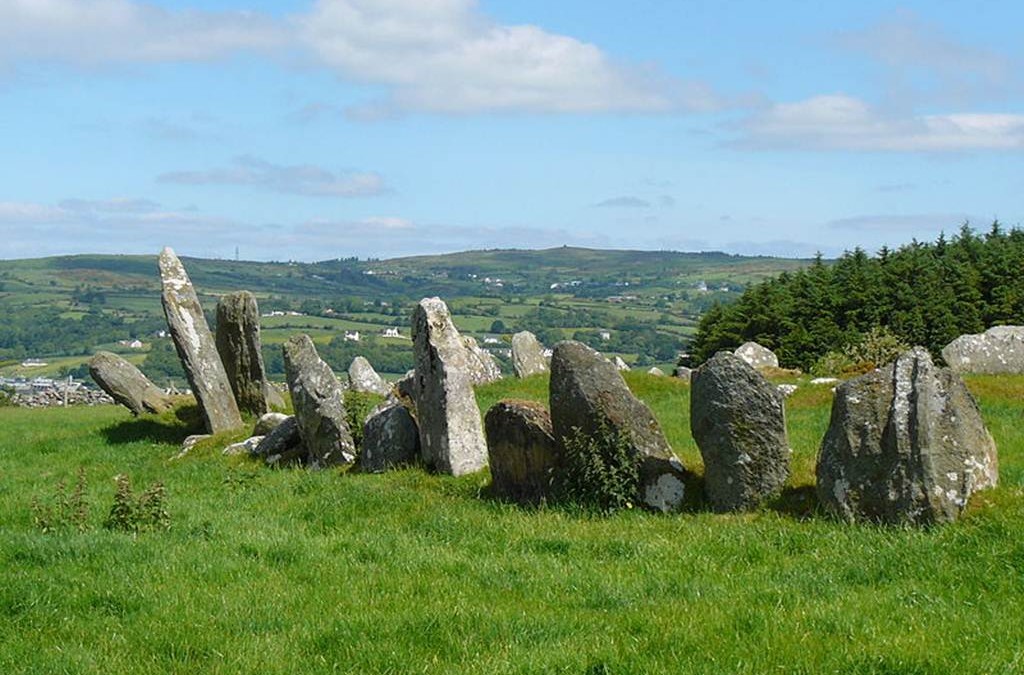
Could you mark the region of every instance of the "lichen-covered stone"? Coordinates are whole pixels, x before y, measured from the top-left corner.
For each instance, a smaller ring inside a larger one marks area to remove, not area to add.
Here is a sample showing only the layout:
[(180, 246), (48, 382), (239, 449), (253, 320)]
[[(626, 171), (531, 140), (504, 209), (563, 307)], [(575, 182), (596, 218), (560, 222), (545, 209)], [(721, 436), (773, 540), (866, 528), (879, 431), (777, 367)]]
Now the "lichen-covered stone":
[(533, 333), (526, 331), (522, 331), (513, 335), (511, 343), (512, 361), (513, 368), (517, 377), (522, 378), (537, 374), (548, 372), (549, 366), (544, 354), (544, 348)]
[(769, 349), (753, 341), (749, 341), (740, 346), (734, 351), (734, 355), (738, 357), (756, 369), (779, 368), (779, 362), (777, 356)]
[(985, 426), (976, 403), (959, 376), (949, 369), (936, 367), (925, 349), (918, 347), (901, 355), (894, 363), (838, 385), (834, 399), (830, 424), (820, 451), (817, 469), (818, 499), (828, 511), (842, 519), (920, 525), (953, 521), (959, 516), (972, 493), (997, 484), (998, 462), (995, 443)]
[(260, 416), (274, 408), (283, 408), (283, 401), (267, 380), (263, 361), (258, 306), (254, 295), (246, 290), (223, 295), (217, 305), (216, 346), (240, 411)]
[(378, 473), (413, 464), (419, 459), (420, 449), (419, 432), (416, 422), (406, 407), (399, 402), (387, 402), (375, 409), (367, 418), (364, 425), (362, 445), (359, 453), (358, 468), (361, 472)]
[(319, 356), (314, 344), (308, 335), (301, 334), (288, 339), (283, 346), (284, 361), (289, 389), (302, 441), (308, 452), (307, 462), (314, 467), (351, 463), (355, 459), (356, 450), (347, 422), (342, 388), (332, 370)]
[(279, 465), (304, 460), (308, 453), (302, 443), (298, 422), (294, 416), (289, 416), (272, 428), (251, 451), (252, 456), (263, 459), (268, 465)]
[(955, 339), (942, 350), (942, 356), (947, 365), (956, 373), (997, 374), (1017, 374), (1024, 373), (1024, 326), (995, 326), (981, 334), (963, 335)]
[(549, 406), (555, 440), (562, 443), (578, 429), (585, 434), (594, 435), (604, 423), (629, 440), (632, 452), (640, 459), (640, 493), (637, 497), (638, 503), (659, 511), (676, 510), (683, 502), (687, 473), (669, 445), (657, 421), (647, 406), (632, 394), (615, 365), (591, 348), (577, 341), (564, 341), (556, 344), (552, 358)]
[(173, 405), (171, 399), (158, 388), (136, 367), (118, 355), (108, 352), (102, 351), (95, 354), (89, 361), (89, 373), (99, 387), (118, 403), (129, 409), (135, 416), (144, 412), (161, 413), (170, 409)]
[(559, 463), (560, 451), (553, 434), (550, 415), (544, 407), (536, 403), (521, 401), (501, 401), (490, 408), (485, 417), (485, 426), (493, 491), (495, 496), (525, 504), (537, 503), (549, 496), (553, 474)]
[(181, 262), (171, 248), (164, 248), (158, 260), (162, 284), (162, 303), (171, 336), (208, 431), (212, 433), (236, 429), (242, 425), (242, 419), (229, 381), (193, 286)]
[(349, 389), (356, 392), (371, 393), (382, 395), (389, 394), (390, 386), (375, 370), (368, 360), (361, 356), (356, 356), (351, 363), (348, 370), (348, 377)]
[(253, 430), (253, 436), (265, 436), (286, 420), (290, 416), (277, 412), (270, 412), (261, 416), (257, 421)]
[(489, 384), (502, 378), (501, 369), (493, 355), (488, 351), (480, 347), (476, 340), (469, 336), (462, 336), (462, 342), (469, 353), (468, 364), (472, 380), (475, 385)]
[(412, 316), (412, 332), (415, 360), (415, 381), (413, 386), (423, 459), (427, 466), (439, 472), (460, 475), (475, 472), (486, 466), (487, 452), (482, 423), (473, 388), (473, 369), (472, 356), (451, 320), (448, 307), (437, 297), (421, 299)]
[(718, 512), (747, 510), (756, 508), (767, 498), (780, 492), (789, 474), (790, 449), (786, 430), (783, 394), (744, 360), (727, 352), (720, 352), (692, 373), (690, 411), (691, 432), (700, 450), (704, 464), (705, 494), (712, 508)]

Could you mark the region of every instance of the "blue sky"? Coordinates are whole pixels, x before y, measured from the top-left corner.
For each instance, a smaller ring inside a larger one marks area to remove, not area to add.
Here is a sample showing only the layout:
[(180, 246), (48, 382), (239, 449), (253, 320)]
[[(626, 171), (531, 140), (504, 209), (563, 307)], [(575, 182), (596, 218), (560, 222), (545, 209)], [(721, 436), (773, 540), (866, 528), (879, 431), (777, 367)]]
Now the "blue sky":
[(399, 255), (480, 248), (573, 245), (800, 255), (893, 245), (956, 230), (965, 219), (985, 229), (994, 218), (1016, 226), (1024, 217), (1024, 83), (1023, 4), (1012, 1), (947, 2), (669, 1), (599, 2), (576, 0), (204, 0), (0, 0), (0, 259), (80, 252), (152, 253), (165, 244), (190, 255), (297, 260)]

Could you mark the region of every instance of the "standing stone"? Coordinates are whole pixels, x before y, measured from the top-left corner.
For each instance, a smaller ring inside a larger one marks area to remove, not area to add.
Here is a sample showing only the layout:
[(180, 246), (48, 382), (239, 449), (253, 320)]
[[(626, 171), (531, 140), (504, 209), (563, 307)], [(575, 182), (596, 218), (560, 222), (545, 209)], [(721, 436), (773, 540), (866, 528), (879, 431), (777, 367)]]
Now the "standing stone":
[(632, 452), (641, 460), (638, 502), (658, 511), (674, 510), (682, 504), (687, 473), (669, 445), (657, 421), (647, 406), (632, 394), (615, 365), (591, 348), (577, 341), (564, 341), (555, 346), (551, 366), (550, 407), (554, 438), (561, 444), (578, 429), (584, 434), (595, 435), (604, 423), (629, 440)]
[(95, 354), (89, 361), (89, 371), (92, 378), (114, 401), (126, 407), (136, 416), (144, 412), (163, 413), (173, 406), (171, 399), (158, 388), (135, 366), (120, 356), (109, 352), (102, 351)]
[(612, 361), (617, 370), (622, 371), (629, 371), (630, 367), (620, 356), (616, 355)]
[(308, 335), (302, 334), (289, 338), (283, 345), (284, 364), (296, 418), (303, 444), (308, 451), (308, 463), (315, 467), (351, 463), (355, 458), (355, 446), (347, 423), (343, 397), (343, 389), (329, 366), (320, 359), (314, 344)]
[(447, 307), (443, 301), (435, 297), (422, 299), (412, 315), (412, 331), (415, 361), (415, 397), (422, 452), (425, 464), (434, 470), (458, 476), (483, 469), (487, 462), (487, 451), (480, 415), (473, 388), (471, 353), (466, 347), (452, 321)]
[(547, 360), (544, 356), (544, 348), (533, 333), (526, 331), (522, 331), (512, 336), (511, 347), (513, 368), (517, 377), (522, 378), (537, 374), (548, 372), (549, 368)]
[(390, 402), (381, 405), (370, 414), (364, 424), (362, 444), (358, 461), (358, 469), (363, 472), (378, 473), (415, 463), (420, 453), (419, 430), (413, 417), (405, 406), (396, 402)]
[(647, 372), (647, 374), (652, 376), (659, 377), (664, 377), (665, 375), (664, 371), (657, 367), (651, 367)]
[(790, 450), (785, 423), (784, 397), (780, 391), (744, 360), (727, 352), (720, 352), (692, 373), (690, 416), (691, 432), (701, 452), (705, 469), (705, 493), (714, 511), (723, 512), (755, 509), (766, 499), (780, 491), (789, 475)]
[(222, 296), (217, 306), (216, 346), (240, 411), (259, 416), (269, 411), (272, 407), (283, 408), (283, 401), (266, 379), (262, 354), (258, 305), (254, 296), (249, 291), (240, 291)]
[(500, 401), (486, 413), (485, 422), (492, 486), (495, 496), (525, 504), (536, 504), (549, 495), (553, 473), (556, 469), (560, 453), (553, 434), (550, 415), (544, 407), (536, 403), (521, 401)]
[(1024, 373), (1024, 326), (995, 326), (981, 334), (963, 335), (955, 339), (942, 350), (942, 356), (946, 363), (954, 372), (961, 373), (996, 374), (1017, 374)]
[(352, 391), (385, 395), (390, 391), (390, 387), (387, 383), (375, 370), (367, 359), (362, 356), (356, 356), (351, 363), (348, 370), (348, 379), (349, 387)]
[(972, 493), (998, 483), (997, 449), (983, 421), (976, 403), (959, 376), (949, 369), (936, 367), (925, 349), (917, 346), (886, 366), (837, 386), (829, 427), (820, 450), (817, 469), (818, 498), (827, 510), (841, 519), (920, 525), (953, 521), (960, 515)]
[(756, 369), (779, 368), (779, 362), (777, 356), (770, 350), (753, 341), (749, 341), (740, 346), (734, 351), (734, 355), (738, 357)]
[(162, 302), (170, 333), (208, 431), (212, 433), (235, 429), (243, 425), (239, 410), (227, 376), (195, 291), (182, 264), (171, 248), (163, 248), (158, 260), (162, 283)]
[(674, 376), (687, 382), (691, 382), (692, 369), (688, 367), (682, 366), (677, 366), (674, 370)]
[(475, 385), (489, 384), (502, 378), (501, 369), (494, 357), (489, 351), (481, 348), (475, 339), (469, 336), (463, 336), (462, 341), (469, 353), (469, 366), (471, 376)]

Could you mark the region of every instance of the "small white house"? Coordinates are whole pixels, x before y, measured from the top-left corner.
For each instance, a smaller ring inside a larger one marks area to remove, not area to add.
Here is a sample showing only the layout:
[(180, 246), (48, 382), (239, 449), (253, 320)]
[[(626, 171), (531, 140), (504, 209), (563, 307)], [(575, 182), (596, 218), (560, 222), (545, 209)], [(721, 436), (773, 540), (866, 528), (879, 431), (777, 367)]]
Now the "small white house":
[(359, 331), (346, 331), (343, 337), (344, 341), (359, 342), (361, 338)]
[(382, 332), (382, 337), (389, 338), (400, 338), (401, 336), (399, 330), (399, 328), (395, 327), (385, 328)]
[(602, 341), (609, 341), (611, 338), (611, 333), (608, 331), (601, 331), (600, 330), (599, 337)]

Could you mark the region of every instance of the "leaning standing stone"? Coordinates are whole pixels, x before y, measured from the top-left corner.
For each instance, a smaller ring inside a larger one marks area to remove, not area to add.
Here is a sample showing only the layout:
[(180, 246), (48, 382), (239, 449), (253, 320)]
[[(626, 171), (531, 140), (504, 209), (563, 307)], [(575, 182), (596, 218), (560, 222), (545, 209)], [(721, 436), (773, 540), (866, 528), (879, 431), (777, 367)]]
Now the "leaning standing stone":
[(359, 453), (358, 468), (361, 472), (377, 473), (412, 464), (417, 460), (420, 452), (419, 430), (414, 419), (406, 407), (398, 402), (388, 402), (373, 411), (364, 423), (362, 446)]
[(560, 454), (553, 434), (550, 415), (544, 407), (536, 403), (521, 401), (501, 401), (493, 406), (485, 415), (485, 424), (493, 489), (495, 496), (526, 504), (538, 503), (550, 494), (551, 482)]
[(647, 406), (632, 394), (615, 365), (590, 347), (575, 341), (564, 341), (555, 346), (551, 365), (550, 408), (554, 437), (560, 444), (574, 435), (576, 428), (586, 435), (595, 435), (605, 423), (629, 440), (631, 450), (640, 460), (640, 484), (638, 502), (650, 508), (662, 511), (674, 510), (682, 504), (687, 475), (682, 464), (672, 451), (657, 421)]
[(273, 396), (277, 392), (267, 383), (261, 348), (259, 312), (255, 297), (249, 291), (240, 291), (222, 296), (217, 306), (216, 346), (240, 410), (256, 416), (262, 415), (274, 407), (284, 407), (279, 395), (276, 401), (268, 400), (268, 395)]
[(283, 344), (283, 353), (288, 384), (302, 441), (308, 452), (308, 462), (314, 467), (350, 463), (355, 460), (355, 446), (346, 419), (342, 388), (330, 367), (321, 360), (311, 339), (305, 334), (292, 337)]
[(544, 348), (533, 333), (526, 331), (522, 331), (512, 336), (511, 347), (513, 368), (517, 377), (522, 378), (537, 374), (548, 372), (549, 368), (547, 361), (544, 356)]
[(692, 373), (690, 415), (691, 432), (701, 452), (705, 469), (705, 493), (713, 509), (718, 512), (747, 510), (757, 508), (766, 498), (780, 492), (789, 474), (790, 451), (785, 422), (784, 395), (744, 360), (727, 352), (720, 352)]
[(172, 405), (171, 399), (159, 389), (135, 366), (120, 356), (109, 352), (102, 351), (95, 354), (89, 361), (89, 371), (92, 378), (100, 387), (118, 403), (129, 409), (135, 416), (143, 412), (160, 413), (170, 409)]
[(163, 248), (158, 260), (162, 283), (162, 302), (170, 333), (187, 377), (209, 432), (215, 433), (240, 427), (242, 422), (233, 392), (195, 291), (182, 264), (171, 248)]
[(829, 428), (822, 444), (817, 467), (817, 487), (819, 500), (827, 510), (841, 519), (919, 525), (952, 521), (960, 515), (972, 493), (998, 483), (998, 461), (995, 443), (985, 427), (977, 405), (959, 376), (949, 369), (936, 367), (925, 349), (918, 347), (901, 355), (893, 364), (840, 384), (836, 390)]
[(452, 322), (447, 306), (437, 297), (421, 299), (412, 316), (412, 334), (414, 343), (415, 369), (414, 391), (423, 459), (429, 468), (458, 476), (480, 470), (487, 464), (487, 451), (480, 414), (474, 393), (471, 354)]

